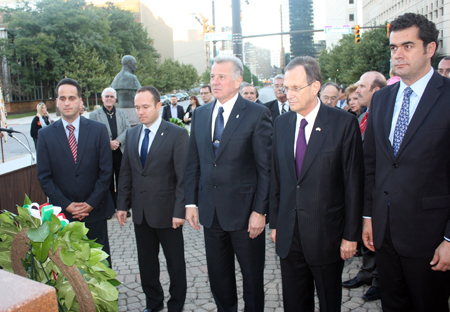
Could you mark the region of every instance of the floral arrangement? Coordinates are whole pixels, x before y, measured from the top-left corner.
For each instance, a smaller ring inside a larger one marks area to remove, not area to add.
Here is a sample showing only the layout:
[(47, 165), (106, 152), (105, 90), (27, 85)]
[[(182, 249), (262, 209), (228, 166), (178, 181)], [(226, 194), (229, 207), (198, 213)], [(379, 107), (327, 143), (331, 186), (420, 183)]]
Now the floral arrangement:
[(176, 125), (181, 127), (187, 131), (189, 135), (189, 133), (190, 133), (188, 129), (186, 129), (185, 124), (178, 118), (170, 118), (170, 122)]
[(69, 222), (61, 212), (61, 208), (46, 204), (40, 206), (33, 202), (26, 196), (23, 208), (18, 205), (18, 215), (5, 211), (0, 212), (0, 266), (5, 270), (54, 287), (56, 289), (59, 311), (118, 311), (118, 291), (115, 287), (121, 284), (114, 278), (118, 275), (110, 268), (106, 259), (109, 255), (102, 250), (102, 246), (87, 238), (88, 230), (83, 222)]

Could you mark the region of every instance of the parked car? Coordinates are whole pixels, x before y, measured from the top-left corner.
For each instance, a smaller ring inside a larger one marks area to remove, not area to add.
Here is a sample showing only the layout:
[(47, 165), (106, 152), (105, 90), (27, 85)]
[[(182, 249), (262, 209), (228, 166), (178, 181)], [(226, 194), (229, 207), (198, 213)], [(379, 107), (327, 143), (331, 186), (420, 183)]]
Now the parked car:
[(189, 100), (190, 98), (189, 94), (187, 93), (182, 93), (185, 99), (185, 100)]
[(165, 95), (162, 95), (160, 99), (161, 102), (163, 106), (168, 105), (170, 105), (170, 98)]
[(175, 94), (175, 95), (180, 103), (181, 100), (182, 101), (184, 101), (184, 98), (181, 93), (179, 93)]

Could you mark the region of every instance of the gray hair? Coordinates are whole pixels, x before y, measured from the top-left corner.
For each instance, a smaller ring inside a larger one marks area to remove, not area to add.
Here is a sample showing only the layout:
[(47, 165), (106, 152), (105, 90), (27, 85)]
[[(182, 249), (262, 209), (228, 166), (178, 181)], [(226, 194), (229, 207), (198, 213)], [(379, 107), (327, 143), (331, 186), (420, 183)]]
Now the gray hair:
[(225, 55), (221, 56), (216, 56), (213, 60), (214, 64), (218, 64), (227, 62), (231, 62), (233, 65), (232, 74), (233, 80), (235, 80), (239, 77), (243, 77), (244, 68), (242, 63), (241, 60), (233, 56), (230, 56)]
[(283, 74), (279, 74), (275, 76), (273, 80), (275, 83), (275, 80), (279, 79), (283, 79), (284, 81), (284, 77), (285, 78)]
[(110, 87), (106, 88), (102, 91), (102, 92), (101, 96), (104, 97), (105, 93), (108, 92), (113, 92), (115, 97), (117, 97), (117, 94), (115, 89)]
[(299, 66), (303, 66), (306, 73), (306, 79), (308, 84), (311, 84), (317, 81), (321, 82), (322, 80), (321, 74), (320, 67), (317, 61), (313, 58), (309, 56), (301, 56), (295, 58), (289, 62), (289, 63), (285, 68), (285, 72), (286, 72), (295, 68)]
[(326, 87), (331, 86), (335, 87), (338, 91), (339, 92), (341, 88), (335, 83), (333, 82), (328, 82), (324, 84), (323, 84), (320, 90), (320, 92), (323, 92), (324, 91)]
[(242, 93), (244, 87), (250, 86), (254, 86), (253, 85), (247, 82), (243, 81), (240, 86), (240, 88), (239, 92)]

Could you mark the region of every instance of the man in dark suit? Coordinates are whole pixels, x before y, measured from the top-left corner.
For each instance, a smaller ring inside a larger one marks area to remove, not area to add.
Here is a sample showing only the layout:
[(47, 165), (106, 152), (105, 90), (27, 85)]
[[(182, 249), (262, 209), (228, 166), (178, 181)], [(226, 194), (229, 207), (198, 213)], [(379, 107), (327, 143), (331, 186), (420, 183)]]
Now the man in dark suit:
[(272, 124), (270, 118), (270, 112), (266, 107), (243, 99), (238, 92), (243, 79), (243, 66), (240, 60), (231, 56), (219, 56), (214, 59), (214, 64), (211, 71), (211, 84), (215, 101), (194, 110), (186, 169), (185, 195), (186, 199), (186, 218), (194, 229), (200, 229), (198, 222), (198, 213), (204, 227), (206, 256), (211, 289), (219, 311), (237, 311), (237, 299), (235, 273), (235, 254), (238, 259), (243, 277), (243, 298), (245, 302), (245, 311), (264, 311), (264, 294), (263, 275), (265, 256), (265, 229), (270, 179), (270, 169)]
[(289, 105), (286, 98), (286, 95), (283, 90), (284, 76), (285, 75), (279, 74), (274, 79), (274, 90), (276, 98), (275, 100), (268, 102), (264, 104), (267, 108), (268, 107), (271, 112), (273, 121), (280, 115), (290, 110)]
[(382, 89), (373, 95), (365, 135), (364, 147), (366, 174), (363, 239), (367, 248), (376, 252), (383, 311), (448, 311), (450, 252), (450, 157), (449, 129), (450, 125), (450, 80), (441, 76), (430, 66), (436, 51), (439, 32), (433, 23), (421, 14), (407, 13), (391, 21), (390, 36), (391, 59), (395, 74), (402, 78), (400, 82)]
[(182, 106), (178, 105), (177, 106), (178, 101), (177, 97), (173, 94), (171, 97), (171, 105), (167, 105), (163, 108), (162, 119), (169, 122), (171, 118), (177, 118), (181, 120), (183, 120), (184, 114), (184, 110)]
[(167, 303), (168, 311), (182, 311), (186, 295), (186, 272), (182, 228), (185, 221), (184, 186), (184, 171), (189, 137), (186, 130), (163, 120), (158, 116), (161, 105), (159, 92), (153, 87), (148, 86), (138, 89), (135, 98), (135, 106), (139, 120), (143, 124), (127, 131), (126, 141), (119, 183), (118, 209), (116, 216), (122, 226), (126, 221), (126, 212), (132, 202), (138, 256), (142, 287), (146, 296), (147, 307), (146, 312), (160, 311), (163, 307), (164, 294), (159, 279), (160, 274), (158, 252), (161, 243), (167, 262), (167, 266), (171, 284), (169, 290), (171, 297)]
[(111, 176), (112, 158), (109, 138), (106, 127), (101, 123), (79, 116), (82, 91), (81, 86), (74, 79), (66, 78), (59, 82), (56, 88), (58, 95), (56, 101), (61, 114), (61, 119), (40, 130), (37, 148), (37, 173), (40, 184), (50, 203), (61, 207), (69, 221), (83, 221), (89, 230), (87, 236), (91, 239), (97, 239), (96, 243), (104, 245), (103, 250), (109, 254), (109, 245), (107, 229), (107, 217), (113, 215), (115, 207), (109, 189)]
[(284, 311), (314, 311), (314, 283), (316, 287), (321, 311), (340, 311), (342, 293), (341, 278), (344, 261), (356, 253), (357, 241), (360, 240), (363, 196), (363, 180), (364, 176), (362, 144), (358, 124), (355, 117), (342, 110), (332, 108), (320, 102), (317, 96), (321, 85), (320, 68), (316, 60), (310, 57), (297, 57), (290, 62), (285, 70), (284, 86), (291, 111), (277, 118), (274, 126), (272, 170), (270, 205), (270, 217), (271, 237), (276, 244), (276, 251), (280, 258), (282, 278)]
[(130, 127), (127, 113), (121, 109), (115, 107), (114, 105), (116, 101), (116, 91), (110, 87), (103, 90), (102, 95), (103, 107), (89, 114), (90, 119), (103, 123), (107, 128), (110, 139), (110, 144), (113, 158), (112, 175), (110, 187), (110, 191), (114, 201), (115, 205), (117, 205), (117, 192), (120, 169), (124, 148), (126, 132)]

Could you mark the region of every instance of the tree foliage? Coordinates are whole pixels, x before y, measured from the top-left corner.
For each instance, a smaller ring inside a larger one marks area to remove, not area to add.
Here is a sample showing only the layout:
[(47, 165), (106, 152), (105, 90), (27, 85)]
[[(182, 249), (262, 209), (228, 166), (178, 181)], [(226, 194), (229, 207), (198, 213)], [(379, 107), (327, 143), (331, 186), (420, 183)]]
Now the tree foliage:
[(171, 59), (167, 59), (159, 65), (157, 69), (156, 75), (157, 79), (154, 81), (154, 85), (160, 92), (164, 93), (171, 92), (171, 90), (189, 90), (193, 86), (199, 81), (198, 73), (194, 66), (190, 64), (182, 64), (178, 61)]
[(355, 44), (353, 34), (345, 35), (338, 43), (330, 49), (323, 50), (319, 57), (319, 63), (321, 68), (323, 83), (330, 79), (339, 83), (350, 84), (357, 82), (363, 73), (371, 70), (378, 71), (389, 78), (390, 62), (389, 39), (386, 37), (386, 28), (378, 28), (363, 32), (361, 38), (361, 43)]

